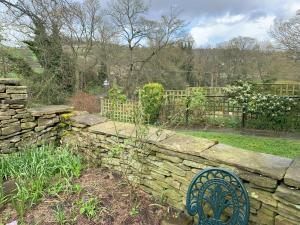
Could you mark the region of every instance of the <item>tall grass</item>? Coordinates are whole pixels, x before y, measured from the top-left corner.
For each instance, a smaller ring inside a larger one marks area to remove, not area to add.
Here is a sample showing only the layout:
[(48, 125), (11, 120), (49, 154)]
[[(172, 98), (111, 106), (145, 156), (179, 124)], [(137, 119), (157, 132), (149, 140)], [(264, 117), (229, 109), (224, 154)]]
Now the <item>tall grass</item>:
[(81, 161), (79, 157), (72, 154), (68, 149), (61, 147), (56, 147), (52, 145), (47, 145), (39, 147), (30, 147), (21, 152), (1, 157), (0, 160), (0, 184), (7, 180), (12, 180), (16, 182), (16, 192), (9, 197), (5, 197), (2, 191), (0, 189), (0, 206), (10, 201), (21, 218), (24, 214), (27, 208), (39, 202), (50, 186), (55, 185), (55, 181), (63, 179), (66, 179), (70, 181), (75, 177), (79, 177), (82, 169)]

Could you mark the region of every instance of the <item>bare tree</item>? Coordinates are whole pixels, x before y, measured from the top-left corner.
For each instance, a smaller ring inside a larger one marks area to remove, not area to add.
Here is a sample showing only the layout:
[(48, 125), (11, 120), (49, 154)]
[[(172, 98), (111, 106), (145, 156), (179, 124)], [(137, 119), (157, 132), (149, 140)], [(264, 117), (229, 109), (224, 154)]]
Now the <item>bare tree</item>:
[[(125, 86), (127, 90), (131, 91), (134, 87), (133, 82), (137, 85), (140, 81), (140, 74), (146, 63), (147, 63), (164, 48), (176, 41), (184, 25), (182, 20), (179, 19), (172, 9), (170, 15), (164, 16), (158, 21), (147, 19), (147, 15), (149, 6), (145, 4), (143, 0), (114, 0), (110, 6), (108, 12), (113, 24), (117, 29), (122, 43), (128, 45), (129, 55), (128, 77), (126, 80), (127, 84)], [(146, 46), (145, 52), (149, 52), (149, 54), (141, 56), (137, 51)]]
[(296, 15), (296, 16), (286, 21), (278, 20), (277, 20), (275, 24), (271, 30), (271, 35), (279, 44), (283, 49), (287, 50), (292, 53), (295, 60), (299, 60), (300, 58), (300, 15)]
[(69, 4), (65, 11), (64, 18), (64, 25), (63, 29), (65, 37), (66, 44), (69, 45), (72, 52), (73, 58), (76, 65), (75, 76), (75, 91), (79, 91), (83, 89), (84, 77), (81, 76), (85, 75), (92, 68), (96, 66), (97, 62), (96, 58), (91, 56), (91, 52), (96, 40), (100, 39), (98, 31), (102, 21), (100, 8), (100, 4), (99, 0), (84, 0), (83, 2), (79, 2), (69, 3)]

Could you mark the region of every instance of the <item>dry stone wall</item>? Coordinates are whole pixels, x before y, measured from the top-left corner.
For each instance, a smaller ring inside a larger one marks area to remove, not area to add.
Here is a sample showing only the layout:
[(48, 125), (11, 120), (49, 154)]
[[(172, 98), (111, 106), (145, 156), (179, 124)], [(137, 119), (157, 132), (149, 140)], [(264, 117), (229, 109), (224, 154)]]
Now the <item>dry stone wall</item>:
[(27, 99), (27, 87), (21, 85), (20, 81), (15, 79), (10, 79), (0, 78), (0, 154), (6, 154), (11, 153), (23, 148), (27, 145), (34, 144), (40, 144), (45, 142), (49, 142), (57, 140), (59, 136), (59, 125), (64, 114), (72, 111), (72, 108), (68, 106), (49, 106), (32, 109), (26, 109)]
[(208, 167), (221, 167), (229, 169), (238, 175), (243, 181), (249, 194), (251, 206), (250, 224), (271, 225), (300, 225), (300, 157), (294, 160), (266, 154), (247, 151), (204, 139), (185, 136), (177, 134), (171, 131), (150, 128), (147, 133), (131, 124), (108, 121), (103, 118), (92, 115), (85, 114), (71, 118), (71, 130), (62, 137), (62, 143), (70, 145), (79, 152), (86, 156), (88, 162), (122, 172), (133, 182), (138, 183), (143, 190), (167, 202), (176, 208), (184, 210), (186, 193), (192, 178), (201, 170)]

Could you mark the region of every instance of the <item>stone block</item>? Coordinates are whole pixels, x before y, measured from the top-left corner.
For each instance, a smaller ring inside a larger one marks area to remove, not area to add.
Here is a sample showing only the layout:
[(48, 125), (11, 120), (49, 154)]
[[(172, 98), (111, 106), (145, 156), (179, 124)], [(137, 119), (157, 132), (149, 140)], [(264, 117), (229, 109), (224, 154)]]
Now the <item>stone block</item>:
[(16, 122), (11, 124), (7, 127), (3, 127), (1, 130), (2, 135), (8, 135), (19, 132), (20, 130), (21, 132), (21, 127), (19, 122)]
[(51, 106), (46, 106), (34, 108), (28, 110), (33, 116), (38, 117), (45, 115), (54, 114), (59, 114), (63, 113), (72, 112), (72, 111), (74, 108), (70, 106), (62, 105), (49, 105)]
[(278, 199), (280, 201), (281, 199), (285, 201), (285, 202), (289, 202), (296, 205), (300, 205), (300, 190), (287, 186), (283, 184), (281, 184), (276, 190), (275, 194), (274, 192), (274, 197)]
[(285, 184), (286, 184), (293, 187), (300, 188), (300, 156), (294, 160), (291, 165), (286, 172), (284, 179)]
[[(11, 97), (6, 93), (0, 93), (0, 100), (3, 99), (8, 99)], [(4, 104), (4, 103), (3, 102), (3, 104)]]
[(0, 84), (9, 85), (20, 85), (20, 81), (19, 79), (9, 78), (0, 78)]
[(279, 215), (275, 217), (275, 225), (299, 225), (299, 222), (292, 220), (291, 220), (287, 218), (282, 216), (283, 215)]
[(25, 86), (6, 86), (6, 93), (11, 94), (27, 94), (27, 87)]
[(235, 166), (244, 170), (260, 174), (274, 179), (281, 180), (284, 176), (292, 161), (293, 160), (277, 156), (249, 151), (226, 145), (222, 144), (218, 144), (207, 150), (202, 152), (201, 156), (210, 160), (230, 165)]
[(0, 84), (0, 93), (5, 92), (6, 88), (7, 87), (3, 84)]
[(300, 225), (300, 205), (296, 205), (292, 206), (290, 205), (286, 205), (280, 202), (278, 204), (278, 214), (279, 214), (285, 217), (298, 222)]
[(28, 95), (26, 94), (10, 94), (11, 99), (20, 100), (26, 100), (28, 97)]
[(278, 204), (278, 202), (277, 200), (273, 198), (272, 193), (265, 191), (257, 189), (255, 189), (246, 184), (245, 184), (247, 192), (248, 190), (249, 197), (250, 197), (259, 201), (263, 202), (264, 204), (272, 206), (276, 208)]
[(24, 122), (26, 123), (21, 123), (21, 128), (24, 129), (30, 129), (34, 128), (37, 124), (34, 122)]
[(179, 163), (183, 161), (184, 160), (180, 158), (175, 156), (171, 156), (160, 153), (156, 153), (156, 156), (161, 159), (167, 160), (174, 163)]
[(0, 116), (14, 116), (16, 113), (16, 111), (12, 109), (8, 109), (10, 110), (5, 110), (7, 111), (0, 112)]
[(190, 167), (199, 169), (203, 169), (207, 167), (207, 165), (201, 163), (188, 160), (184, 160), (183, 163), (185, 165)]
[(180, 176), (185, 177), (187, 173), (187, 172), (182, 169), (178, 167), (172, 163), (165, 161), (164, 161), (161, 167), (162, 167), (162, 169), (169, 171), (172, 173), (176, 174)]
[(214, 141), (208, 140), (206, 139), (193, 137), (184, 135), (177, 134), (155, 144), (162, 148), (166, 149), (171, 150), (185, 154), (195, 155), (196, 156), (200, 156), (201, 152), (202, 152), (211, 147), (215, 145), (217, 143)]
[(82, 114), (84, 115), (80, 115), (72, 117), (71, 116), (71, 121), (77, 124), (81, 124), (89, 126), (91, 126), (102, 123), (107, 122), (107, 118), (102, 117), (98, 115), (90, 114)]

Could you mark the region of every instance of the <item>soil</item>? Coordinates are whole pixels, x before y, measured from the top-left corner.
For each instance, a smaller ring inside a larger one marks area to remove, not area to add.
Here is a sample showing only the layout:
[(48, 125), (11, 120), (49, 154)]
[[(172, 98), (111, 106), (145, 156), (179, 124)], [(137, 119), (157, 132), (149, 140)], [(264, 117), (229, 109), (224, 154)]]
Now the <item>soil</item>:
[[(166, 215), (172, 216), (172, 213), (176, 213), (166, 205), (162, 205), (158, 203), (150, 196), (146, 193), (136, 188), (125, 182), (119, 174), (113, 173), (106, 170), (93, 168), (85, 171), (80, 178), (76, 179), (73, 183), (78, 184), (82, 187), (81, 191), (68, 193), (64, 192), (55, 197), (45, 196), (41, 203), (29, 209), (25, 215), (23, 224), (38, 225), (72, 224), (81, 225), (159, 225)], [(80, 213), (80, 206), (78, 202), (87, 200), (93, 198), (97, 200), (97, 215), (89, 219), (86, 215)], [(18, 220), (16, 212), (9, 204), (0, 211), (0, 223), (6, 224)], [(64, 223), (59, 223), (54, 211), (58, 207), (64, 210), (66, 219)]]

